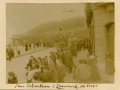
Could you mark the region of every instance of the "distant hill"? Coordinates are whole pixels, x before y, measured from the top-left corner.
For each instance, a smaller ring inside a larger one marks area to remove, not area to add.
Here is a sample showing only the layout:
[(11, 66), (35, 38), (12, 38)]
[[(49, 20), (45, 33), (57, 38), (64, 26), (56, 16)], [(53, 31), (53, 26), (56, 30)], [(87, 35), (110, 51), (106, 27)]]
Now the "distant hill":
[(74, 28), (84, 27), (85, 25), (85, 18), (81, 16), (78, 16), (64, 20), (58, 21), (54, 21), (43, 24), (40, 25), (35, 27), (27, 32), (26, 34), (40, 34), (45, 33), (43, 34), (47, 33), (52, 32), (50, 33), (54, 32), (54, 33), (59, 31), (59, 28), (62, 28), (63, 30), (76, 29)]

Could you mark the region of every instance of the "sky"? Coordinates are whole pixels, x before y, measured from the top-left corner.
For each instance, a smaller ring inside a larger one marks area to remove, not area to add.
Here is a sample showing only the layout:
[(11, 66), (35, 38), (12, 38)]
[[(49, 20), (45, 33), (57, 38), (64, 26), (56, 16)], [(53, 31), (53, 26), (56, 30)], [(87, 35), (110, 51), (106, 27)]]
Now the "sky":
[[(80, 16), (85, 16), (84, 9), (85, 5), (80, 3), (50, 3), (21, 3), (22, 4), (14, 3), (8, 3), (6, 6), (6, 26), (7, 36), (7, 40), (9, 40), (9, 39), (12, 35), (19, 34), (23, 34), (30, 30), (36, 26), (38, 26), (38, 25), (52, 21), (58, 21), (66, 19), (77, 16), (82, 15)], [(72, 12), (63, 12), (65, 11), (74, 11)]]

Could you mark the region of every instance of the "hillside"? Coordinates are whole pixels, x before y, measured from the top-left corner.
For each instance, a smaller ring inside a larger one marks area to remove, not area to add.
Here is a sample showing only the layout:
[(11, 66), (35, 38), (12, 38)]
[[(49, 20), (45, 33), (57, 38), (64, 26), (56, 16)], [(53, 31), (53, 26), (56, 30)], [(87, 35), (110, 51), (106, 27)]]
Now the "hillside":
[(75, 29), (80, 27), (84, 27), (85, 23), (85, 18), (80, 16), (75, 16), (77, 17), (70, 18), (66, 20), (56, 21), (49, 22), (44, 24), (42, 24), (38, 26), (37, 26), (26, 33), (27, 34), (40, 34), (45, 33), (43, 34), (47, 33), (52, 32), (50, 33), (54, 32), (54, 33), (60, 30), (58, 29), (61, 28), (62, 28), (64, 32), (66, 30)]

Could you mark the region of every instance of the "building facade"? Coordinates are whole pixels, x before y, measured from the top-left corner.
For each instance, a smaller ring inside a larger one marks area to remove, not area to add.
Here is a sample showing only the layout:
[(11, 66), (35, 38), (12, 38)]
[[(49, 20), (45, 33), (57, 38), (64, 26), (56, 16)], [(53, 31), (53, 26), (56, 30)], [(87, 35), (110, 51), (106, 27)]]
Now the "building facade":
[(115, 31), (114, 22), (114, 3), (87, 3), (86, 6), (85, 10), (86, 12), (86, 16), (87, 26), (89, 31), (89, 35), (90, 41), (91, 42), (93, 47), (92, 48), (92, 53), (97, 55), (97, 58), (99, 62), (104, 62), (106, 57), (107, 52), (110, 52), (113, 59), (114, 59), (114, 38), (115, 34), (114, 36)]

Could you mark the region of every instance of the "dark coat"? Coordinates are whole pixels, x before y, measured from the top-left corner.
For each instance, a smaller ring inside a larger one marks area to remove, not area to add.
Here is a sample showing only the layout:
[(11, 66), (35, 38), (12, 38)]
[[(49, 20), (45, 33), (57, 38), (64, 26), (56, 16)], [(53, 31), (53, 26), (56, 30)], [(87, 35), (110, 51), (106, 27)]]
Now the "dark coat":
[(8, 84), (13, 84), (18, 83), (17, 77), (15, 77), (11, 80), (8, 79)]

